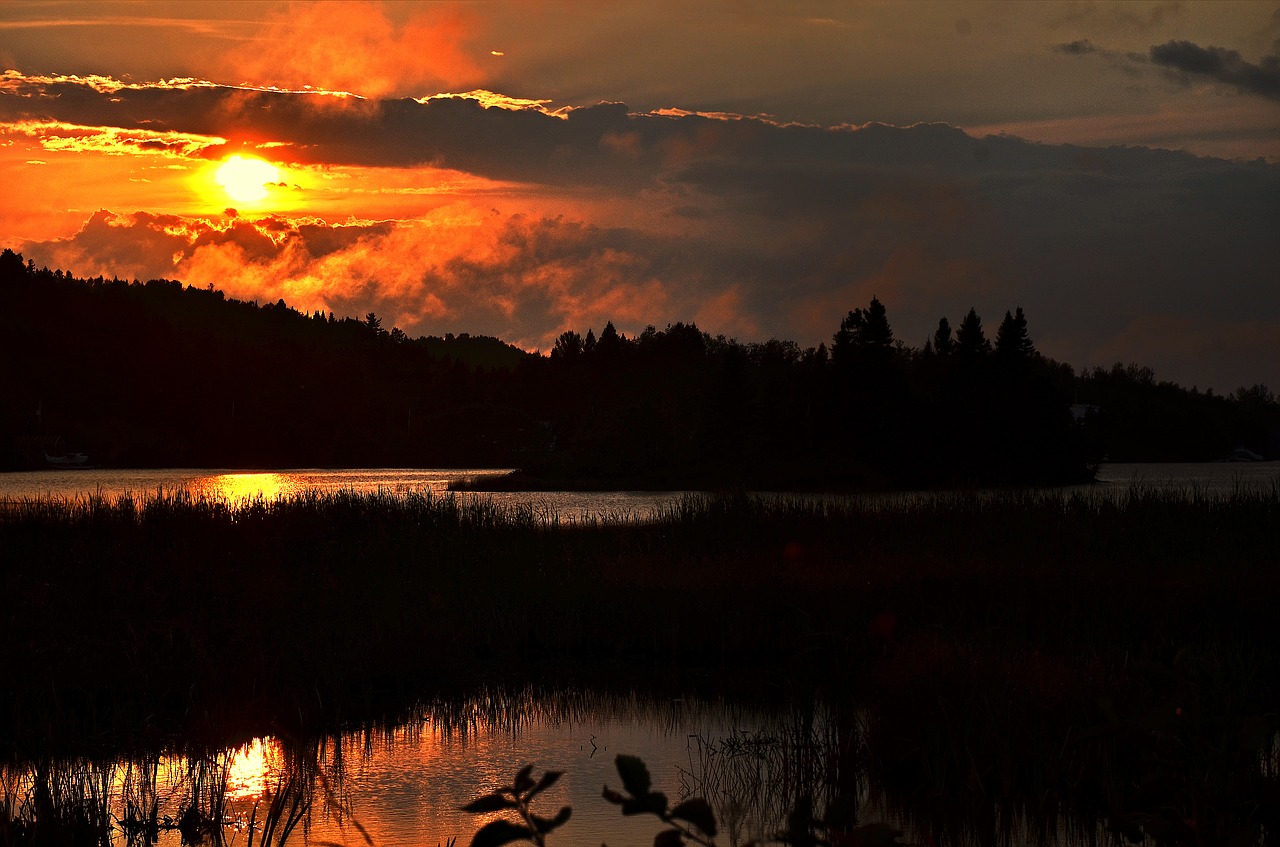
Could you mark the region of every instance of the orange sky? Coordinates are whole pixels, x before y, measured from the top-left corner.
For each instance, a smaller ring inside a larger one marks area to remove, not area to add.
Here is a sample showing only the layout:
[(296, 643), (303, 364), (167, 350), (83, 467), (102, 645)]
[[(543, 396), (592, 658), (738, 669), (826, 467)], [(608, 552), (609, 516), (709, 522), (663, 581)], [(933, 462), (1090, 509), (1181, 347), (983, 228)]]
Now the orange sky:
[[(1271, 238), (1280, 226), (1280, 8), (1264, 3), (478, 3), (46, 3), (0, 4), (0, 110), (0, 243), (81, 275), (177, 278), (239, 297), (358, 315), (372, 309), (411, 334), (483, 333), (544, 350), (561, 330), (615, 323), (626, 333), (680, 319), (747, 341), (786, 336), (808, 346), (829, 338), (844, 311), (880, 296), (901, 339), (919, 345), (942, 314), (955, 320), (973, 304), (989, 321), (1022, 304), (1041, 350), (1078, 366), (1139, 359), (1165, 378), (1225, 390), (1263, 380), (1280, 386), (1280, 259)], [(254, 200), (219, 185), (216, 170), (233, 154), (270, 161), (279, 176)]]

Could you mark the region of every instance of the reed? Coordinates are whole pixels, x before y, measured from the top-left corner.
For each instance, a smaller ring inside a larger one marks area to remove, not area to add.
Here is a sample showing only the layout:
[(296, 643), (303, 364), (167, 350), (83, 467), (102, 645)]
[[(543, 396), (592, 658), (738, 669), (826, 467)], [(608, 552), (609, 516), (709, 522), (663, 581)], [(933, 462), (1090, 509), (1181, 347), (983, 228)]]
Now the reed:
[[(23, 668), (89, 731), (113, 720), (118, 693), (193, 706), (227, 687), (246, 708), (284, 681), (306, 711), (364, 666), (383, 678), (458, 670), (477, 661), (522, 665), (545, 658), (727, 665), (801, 662), (818, 671), (840, 659), (864, 664), (890, 643), (928, 633), (970, 637), (1067, 656), (1166, 653), (1187, 639), (1258, 643), (1276, 585), (1270, 530), (1280, 521), (1280, 495), (1242, 491), (1218, 500), (1199, 493), (1135, 489), (1119, 497), (1026, 493), (814, 501), (791, 498), (686, 499), (644, 525), (605, 521), (567, 525), (483, 500), (343, 493), (229, 503), (172, 491), (137, 499), (21, 502), (0, 516), (0, 539), (10, 564), (2, 578), (5, 634)], [(887, 610), (896, 622), (893, 631), (867, 635), (871, 623)]]
[[(868, 709), (869, 766), (897, 804), (909, 785), (914, 809), (922, 797), (978, 797), (993, 810), (1035, 806), (1034, 797), (1065, 797), (1113, 818), (1152, 806), (1145, 793), (1120, 789), (1121, 760), (1169, 752), (1150, 743), (1146, 714), (1194, 702), (1197, 719), (1179, 724), (1173, 765), (1176, 805), (1214, 809), (1225, 830), (1243, 813), (1230, 798), (1250, 795), (1209, 775), (1242, 773), (1239, 758), (1275, 753), (1255, 738), (1275, 728), (1280, 671), (1274, 636), (1275, 527), (1280, 525), (1280, 489), (1238, 489), (1221, 497), (1202, 490), (1135, 486), (1121, 491), (947, 493), (924, 496), (685, 498), (650, 521), (592, 520), (569, 523), (484, 499), (342, 492), (230, 503), (177, 491), (138, 497), (19, 501), (0, 511), (0, 637), (12, 649), (0, 703), (0, 747), (23, 759), (186, 739), (217, 745), (280, 726), (301, 737), (484, 680), (559, 679), (583, 684), (685, 670), (725, 693), (780, 699), (813, 693)], [(1233, 733), (1253, 746), (1214, 745)], [(941, 801), (926, 815), (948, 815)]]

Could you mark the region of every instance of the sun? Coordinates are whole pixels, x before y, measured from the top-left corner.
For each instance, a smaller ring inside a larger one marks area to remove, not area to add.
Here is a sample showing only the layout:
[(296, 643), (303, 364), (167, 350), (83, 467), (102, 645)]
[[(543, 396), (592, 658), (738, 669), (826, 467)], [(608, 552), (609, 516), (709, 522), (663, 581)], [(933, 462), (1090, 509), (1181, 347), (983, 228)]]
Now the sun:
[(273, 165), (260, 159), (238, 155), (230, 156), (215, 172), (215, 180), (231, 199), (241, 203), (254, 203), (267, 197), (269, 185), (280, 181), (280, 171)]

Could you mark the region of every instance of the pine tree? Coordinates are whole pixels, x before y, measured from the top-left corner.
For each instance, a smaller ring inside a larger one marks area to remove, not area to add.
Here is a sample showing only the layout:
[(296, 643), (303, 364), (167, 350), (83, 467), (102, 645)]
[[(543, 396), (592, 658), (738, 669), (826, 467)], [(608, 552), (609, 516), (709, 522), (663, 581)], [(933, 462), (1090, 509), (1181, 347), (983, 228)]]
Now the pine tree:
[(833, 336), (833, 356), (842, 360), (853, 354), (871, 354), (873, 358), (886, 355), (893, 349), (893, 333), (887, 318), (887, 311), (884, 306), (877, 298), (873, 297), (867, 309), (857, 308), (849, 312), (841, 322), (839, 331)]
[(609, 358), (618, 355), (623, 348), (624, 340), (617, 331), (613, 323), (608, 321), (596, 343), (596, 352), (599, 358)]
[(991, 349), (991, 343), (985, 338), (980, 317), (976, 314), (976, 309), (971, 307), (956, 333), (957, 351), (960, 355), (975, 357), (989, 353)]
[(954, 352), (956, 347), (956, 342), (952, 335), (952, 330), (947, 317), (942, 317), (932, 338), (932, 347), (933, 351), (940, 355), (948, 355)]
[(1035, 348), (1028, 335), (1027, 328), (1027, 322), (1022, 307), (1017, 307), (1015, 315), (1007, 311), (997, 333), (995, 348), (996, 353), (1004, 357), (1022, 359), (1029, 358), (1035, 354)]

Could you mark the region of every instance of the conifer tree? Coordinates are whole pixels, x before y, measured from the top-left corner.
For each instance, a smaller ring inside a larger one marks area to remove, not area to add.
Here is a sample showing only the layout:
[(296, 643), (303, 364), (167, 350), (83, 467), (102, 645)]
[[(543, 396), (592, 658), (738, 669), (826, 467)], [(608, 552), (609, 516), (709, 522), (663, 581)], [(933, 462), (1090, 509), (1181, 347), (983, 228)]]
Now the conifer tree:
[(956, 334), (957, 352), (962, 355), (972, 357), (983, 355), (991, 351), (990, 342), (985, 338), (980, 317), (976, 314), (976, 309), (971, 307), (961, 324)]
[(947, 317), (942, 317), (932, 338), (932, 347), (933, 351), (940, 355), (948, 355), (954, 352), (956, 346), (956, 342), (952, 335), (952, 330)]
[(867, 309), (857, 308), (849, 312), (841, 322), (839, 331), (833, 336), (833, 356), (839, 360), (847, 359), (852, 354), (870, 354), (874, 357), (886, 356), (893, 348), (893, 333), (887, 318), (887, 311), (884, 306), (877, 298), (873, 297)]
[(621, 350), (623, 346), (623, 339), (617, 331), (613, 323), (608, 321), (596, 343), (596, 351), (600, 357), (606, 358), (616, 356)]
[(997, 333), (995, 348), (996, 353), (1004, 357), (1024, 359), (1029, 358), (1035, 354), (1035, 348), (1028, 335), (1026, 318), (1021, 307), (1017, 307), (1015, 315), (1007, 311)]

